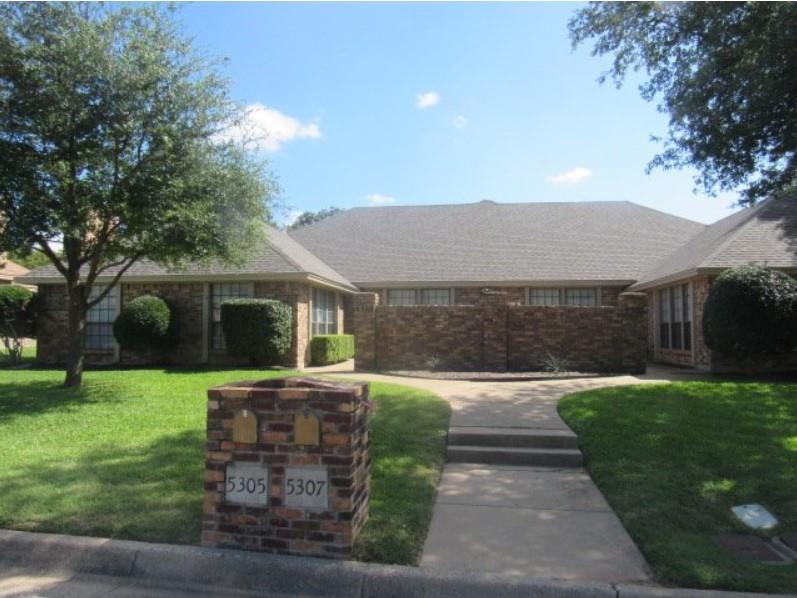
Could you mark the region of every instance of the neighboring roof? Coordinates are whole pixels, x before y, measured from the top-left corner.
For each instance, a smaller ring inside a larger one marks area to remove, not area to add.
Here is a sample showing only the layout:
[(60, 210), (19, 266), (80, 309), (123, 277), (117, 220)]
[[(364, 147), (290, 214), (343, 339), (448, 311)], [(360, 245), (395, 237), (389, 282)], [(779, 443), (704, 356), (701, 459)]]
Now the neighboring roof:
[(4, 256), (0, 256), (0, 280), (12, 280), (29, 272), (29, 270), (18, 264), (8, 259)]
[[(149, 260), (142, 260), (133, 265), (124, 275), (125, 279), (190, 279), (237, 276), (244, 275), (267, 278), (300, 278), (310, 276), (335, 285), (354, 290), (353, 285), (337, 272), (304, 248), (286, 234), (272, 227), (267, 227), (265, 244), (253, 251), (251, 256), (241, 266), (227, 266), (218, 263), (207, 265), (190, 263), (184, 268), (178, 270), (165, 268)], [(62, 277), (52, 265), (35, 270), (20, 280), (35, 284), (54, 282)], [(112, 277), (117, 270), (111, 269), (104, 278)]]
[(698, 274), (748, 264), (758, 264), (781, 269), (797, 268), (797, 196), (778, 199), (768, 199), (751, 208), (741, 210), (709, 226), (684, 245), (660, 261), (641, 277), (638, 283), (634, 285), (633, 290), (648, 288), (665, 282)]
[(519, 203), (483, 202), (447, 205), (355, 208), (293, 231), (291, 235), (356, 285), (446, 282), (616, 281), (629, 283), (636, 280), (661, 256), (670, 253), (703, 229), (705, 225), (627, 202)]

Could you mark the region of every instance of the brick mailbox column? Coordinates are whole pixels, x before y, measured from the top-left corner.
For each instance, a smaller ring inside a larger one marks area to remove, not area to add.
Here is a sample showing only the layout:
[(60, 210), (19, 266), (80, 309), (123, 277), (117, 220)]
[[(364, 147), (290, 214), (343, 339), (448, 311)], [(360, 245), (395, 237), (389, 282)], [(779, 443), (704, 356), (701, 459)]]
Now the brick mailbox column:
[(368, 517), (369, 483), (368, 384), (340, 384), (311, 378), (285, 378), (248, 382), (238, 382), (216, 387), (208, 391), (205, 496), (203, 510), (202, 545), (292, 554), (342, 558), (350, 558), (354, 539)]

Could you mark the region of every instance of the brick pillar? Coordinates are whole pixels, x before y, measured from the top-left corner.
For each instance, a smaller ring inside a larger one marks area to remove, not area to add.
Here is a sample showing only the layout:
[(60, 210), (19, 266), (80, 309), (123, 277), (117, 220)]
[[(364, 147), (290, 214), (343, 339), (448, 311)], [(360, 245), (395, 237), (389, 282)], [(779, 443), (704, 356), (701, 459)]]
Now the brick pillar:
[(368, 518), (370, 447), (368, 430), (369, 384), (345, 384), (299, 377), (232, 383), (208, 390), (205, 489), (202, 525), (202, 545), (238, 549), (350, 559), (354, 540)]
[(483, 330), (483, 369), (490, 371), (506, 371), (508, 354), (507, 345), (508, 341), (507, 326), (507, 297), (505, 293), (489, 292), (481, 294), (481, 311)]
[(646, 371), (648, 336), (648, 323), (647, 294), (634, 292), (624, 292), (619, 295), (618, 304), (619, 313), (622, 323), (622, 351), (621, 366), (623, 370), (633, 374), (640, 374)]
[(372, 370), (377, 368), (376, 312), (379, 302), (379, 295), (375, 293), (358, 293), (353, 296), (353, 315), (352, 319), (353, 325), (353, 332), (355, 339), (355, 369), (360, 370)]

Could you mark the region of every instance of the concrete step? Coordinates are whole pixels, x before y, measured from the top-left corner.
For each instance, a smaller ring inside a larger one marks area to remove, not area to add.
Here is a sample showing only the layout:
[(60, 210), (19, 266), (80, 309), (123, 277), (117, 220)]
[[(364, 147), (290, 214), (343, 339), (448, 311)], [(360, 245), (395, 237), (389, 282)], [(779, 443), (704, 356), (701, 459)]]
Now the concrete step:
[(449, 445), (447, 451), (448, 462), (475, 463), (497, 465), (518, 465), (560, 467), (580, 467), (583, 462), (582, 453), (576, 449), (542, 448), (491, 447), (468, 445)]
[(470, 427), (451, 426), (448, 433), (448, 446), (478, 446), (501, 447), (578, 449), (578, 438), (571, 430), (530, 429), (522, 428)]

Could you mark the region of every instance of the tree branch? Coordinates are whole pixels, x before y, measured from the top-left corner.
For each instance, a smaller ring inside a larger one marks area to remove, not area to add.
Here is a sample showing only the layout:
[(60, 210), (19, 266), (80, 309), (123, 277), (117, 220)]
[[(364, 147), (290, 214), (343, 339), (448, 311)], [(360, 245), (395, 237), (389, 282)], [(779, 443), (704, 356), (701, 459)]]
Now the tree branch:
[[(86, 302), (86, 308), (89, 309), (103, 300), (109, 293), (112, 288), (117, 284), (124, 273), (137, 261), (143, 256), (143, 253), (139, 253), (134, 256), (119, 270), (110, 283), (106, 285), (103, 291), (94, 299)], [(113, 266), (122, 264), (125, 260), (113, 264), (109, 264), (103, 267), (98, 273), (98, 274)]]

